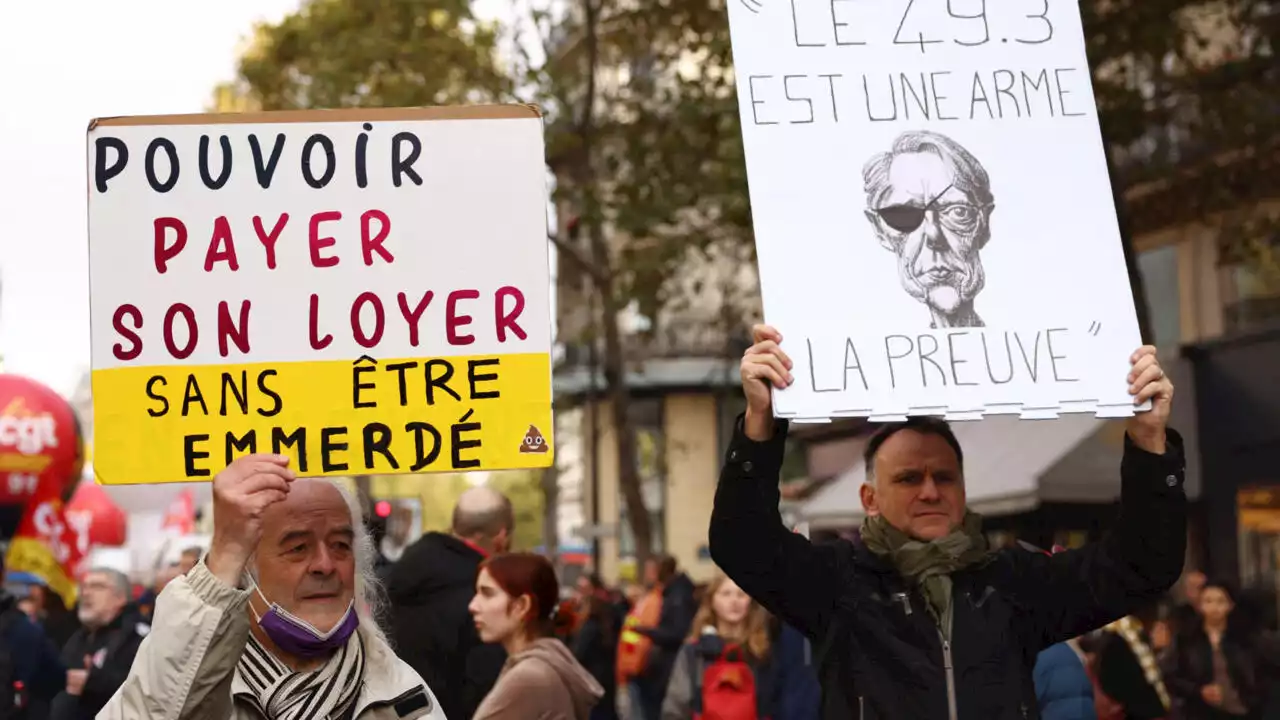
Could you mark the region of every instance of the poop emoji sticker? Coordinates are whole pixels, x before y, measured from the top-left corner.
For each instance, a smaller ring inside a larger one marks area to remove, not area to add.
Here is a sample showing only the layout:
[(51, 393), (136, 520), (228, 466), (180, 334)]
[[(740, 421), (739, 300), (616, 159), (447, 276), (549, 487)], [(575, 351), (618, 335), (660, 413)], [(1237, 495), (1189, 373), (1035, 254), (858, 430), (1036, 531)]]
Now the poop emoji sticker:
[(539, 454), (548, 452), (549, 449), (545, 438), (535, 425), (530, 425), (528, 430), (523, 439), (520, 451), (522, 453)]

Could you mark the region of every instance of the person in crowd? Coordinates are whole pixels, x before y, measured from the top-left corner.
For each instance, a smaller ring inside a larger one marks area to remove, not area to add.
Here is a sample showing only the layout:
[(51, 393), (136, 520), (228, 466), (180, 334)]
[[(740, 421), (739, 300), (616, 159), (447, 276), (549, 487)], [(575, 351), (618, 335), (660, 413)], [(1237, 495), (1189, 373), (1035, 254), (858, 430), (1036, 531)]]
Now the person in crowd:
[(157, 569), (152, 583), (149, 589), (143, 593), (142, 597), (138, 601), (138, 607), (144, 619), (150, 620), (153, 613), (156, 599), (170, 582), (180, 575), (179, 568), (179, 564), (170, 564)]
[(50, 715), (53, 720), (92, 720), (124, 682), (142, 641), (150, 629), (130, 600), (131, 588), (128, 577), (117, 570), (106, 568), (88, 570), (80, 582), (78, 616), (81, 626), (63, 648), (62, 659), (67, 669), (65, 688), (54, 701)]
[(905, 720), (913, 718), (1021, 718), (1034, 711), (1033, 659), (1043, 648), (1087, 632), (1163, 595), (1181, 574), (1186, 538), (1186, 502), (1181, 438), (1166, 427), (1174, 390), (1149, 346), (1133, 353), (1127, 384), (1135, 402), (1153, 404), (1128, 420), (1122, 468), (1121, 517), (1103, 541), (1050, 556), (1020, 548), (995, 551), (988, 547), (980, 517), (966, 509), (962, 449), (946, 421), (923, 417), (883, 425), (868, 442), (864, 456), (868, 478), (859, 493), (867, 515), (857, 539), (816, 545), (789, 531), (780, 518), (778, 482), (788, 424), (772, 417), (772, 391), (792, 383), (791, 361), (779, 347), (782, 337), (773, 327), (757, 326), (740, 368), (748, 408), (736, 427), (717, 489), (709, 533), (711, 557), (758, 602), (819, 644), (826, 716)]
[(779, 700), (778, 712), (772, 720), (816, 720), (820, 717), (821, 687), (818, 678), (813, 650), (810, 642), (798, 629), (774, 619), (778, 626), (776, 656), (778, 660), (781, 694)]
[(1174, 606), (1171, 616), (1173, 627), (1175, 634), (1181, 634), (1185, 632), (1197, 632), (1201, 626), (1199, 611), (1201, 594), (1207, 581), (1207, 576), (1199, 570), (1189, 570), (1183, 577), (1180, 584), (1180, 593), (1182, 597)]
[(554, 638), (557, 622), (570, 620), (557, 617), (559, 586), (553, 566), (546, 558), (535, 554), (518, 553), (492, 556), (481, 565), (469, 609), (477, 632), (484, 642), (498, 644), (505, 649), (507, 658), (496, 683), (477, 709), (474, 720), (589, 720), (592, 707), (602, 698), (604, 690), (562, 642)]
[(465, 490), (453, 510), (450, 534), (429, 532), (409, 546), (388, 574), (387, 593), (391, 608), (391, 628), (398, 652), (436, 692), (449, 720), (469, 720), (494, 684), (506, 658), (501, 645), (482, 644), (467, 609), (473, 596), (479, 566), (485, 559), (508, 550), (514, 526), (514, 513), (510, 501), (501, 493), (484, 485)]
[(1159, 654), (1153, 644), (1149, 628), (1154, 626), (1158, 609), (1153, 605), (1139, 609), (1136, 613), (1117, 620), (1105, 626), (1096, 661), (1098, 687), (1119, 709), (1118, 717), (1127, 720), (1159, 720), (1170, 717), (1173, 709), (1173, 699), (1168, 690), (1160, 664)]
[(198, 546), (191, 546), (186, 548), (181, 552), (177, 568), (176, 575), (186, 575), (197, 564), (204, 553), (204, 549)]
[(732, 720), (750, 720), (779, 717), (781, 688), (770, 619), (766, 611), (731, 580), (721, 573), (709, 584), (697, 610), (687, 642), (678, 652), (662, 706), (661, 720), (695, 720), (704, 716)]
[(18, 606), (17, 599), (3, 587), (4, 570), (2, 553), (0, 553), (0, 718), (10, 717), (25, 720), (42, 720), (48, 717), (49, 704), (66, 686), (66, 668), (60, 659), (56, 647), (44, 633)]
[(1235, 593), (1226, 583), (1215, 581), (1205, 583), (1198, 594), (1200, 615), (1198, 626), (1185, 628), (1176, 641), (1166, 681), (1170, 692), (1181, 701), (1182, 720), (1219, 720), (1260, 717), (1267, 697), (1268, 663), (1261, 636), (1250, 632), (1235, 615)]
[(174, 720), (300, 720), (304, 718), (367, 720), (444, 720), (433, 693), (409, 665), (396, 657), (376, 621), (381, 596), (372, 569), (373, 548), (357, 500), (341, 486), (327, 479), (296, 479), (285, 455), (252, 454), (236, 459), (213, 479), (214, 532), (208, 553), (188, 574), (171, 581), (158, 599), (150, 634), (143, 641), (124, 685), (98, 716), (100, 720), (167, 718)]
[(594, 573), (586, 573), (578, 578), (576, 585), (576, 603), (577, 623), (572, 635), (571, 648), (574, 656), (603, 689), (603, 696), (591, 711), (591, 720), (617, 720), (616, 701), (616, 656), (620, 622), (613, 600), (599, 576)]
[(1034, 667), (1033, 674), (1041, 720), (1097, 720), (1095, 704), (1095, 688), (1087, 669), (1088, 661), (1077, 639), (1073, 638), (1049, 647), (1039, 653)]
[(697, 607), (694, 597), (694, 584), (680, 569), (672, 556), (662, 555), (649, 558), (645, 564), (644, 580), (648, 590), (627, 617), (619, 642), (618, 658), (619, 690), (626, 686), (627, 698), (619, 700), (620, 707), (625, 701), (627, 720), (658, 720), (675, 660), (690, 630)]

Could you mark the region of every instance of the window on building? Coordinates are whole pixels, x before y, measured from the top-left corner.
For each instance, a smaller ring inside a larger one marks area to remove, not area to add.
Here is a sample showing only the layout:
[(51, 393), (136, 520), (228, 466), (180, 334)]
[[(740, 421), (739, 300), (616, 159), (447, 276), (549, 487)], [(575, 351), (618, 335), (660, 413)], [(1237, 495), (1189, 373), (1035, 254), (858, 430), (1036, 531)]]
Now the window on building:
[(1138, 270), (1141, 276), (1149, 312), (1154, 344), (1161, 348), (1175, 348), (1181, 343), (1181, 328), (1179, 283), (1177, 249), (1175, 245), (1166, 245), (1140, 253), (1137, 259)]
[[(633, 398), (630, 407), (636, 450), (636, 459), (642, 494), (649, 515), (652, 534), (651, 548), (655, 551), (662, 551), (665, 544), (665, 505), (666, 496), (665, 438), (661, 398)], [(619, 556), (624, 557), (635, 557), (635, 539), (630, 526), (628, 504), (619, 487)]]
[(1237, 225), (1224, 228), (1219, 242), (1220, 272), (1226, 330), (1230, 333), (1244, 331), (1254, 327), (1270, 325), (1280, 321), (1280, 234), (1271, 222), (1264, 218), (1251, 218)]

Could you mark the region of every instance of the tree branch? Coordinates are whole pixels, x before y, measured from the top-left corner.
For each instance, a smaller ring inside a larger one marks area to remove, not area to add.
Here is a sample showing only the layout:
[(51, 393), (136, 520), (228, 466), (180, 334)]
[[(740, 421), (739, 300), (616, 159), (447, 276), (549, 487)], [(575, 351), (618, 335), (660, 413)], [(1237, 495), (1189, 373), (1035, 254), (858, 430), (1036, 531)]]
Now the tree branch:
[(548, 239), (557, 250), (569, 258), (585, 272), (592, 281), (596, 288), (602, 290), (608, 285), (609, 277), (607, 272), (603, 269), (598, 267), (587, 259), (580, 249), (570, 244), (553, 234), (548, 233)]

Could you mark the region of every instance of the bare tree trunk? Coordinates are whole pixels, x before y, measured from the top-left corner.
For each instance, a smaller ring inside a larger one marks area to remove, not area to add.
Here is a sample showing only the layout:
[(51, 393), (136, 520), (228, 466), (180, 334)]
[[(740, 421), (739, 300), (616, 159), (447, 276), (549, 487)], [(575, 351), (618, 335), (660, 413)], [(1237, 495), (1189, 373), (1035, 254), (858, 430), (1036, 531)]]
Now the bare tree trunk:
[(558, 507), (558, 483), (559, 473), (557, 464), (553, 464), (542, 471), (541, 478), (541, 486), (544, 504), (543, 515), (543, 544), (546, 556), (552, 560), (553, 564), (558, 568), (559, 564)]

